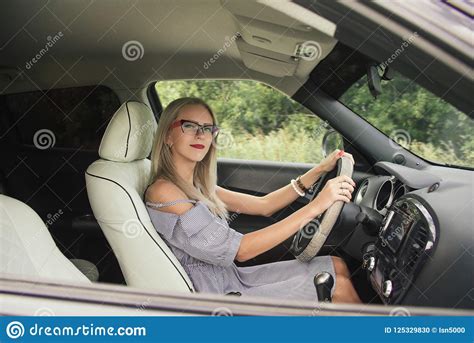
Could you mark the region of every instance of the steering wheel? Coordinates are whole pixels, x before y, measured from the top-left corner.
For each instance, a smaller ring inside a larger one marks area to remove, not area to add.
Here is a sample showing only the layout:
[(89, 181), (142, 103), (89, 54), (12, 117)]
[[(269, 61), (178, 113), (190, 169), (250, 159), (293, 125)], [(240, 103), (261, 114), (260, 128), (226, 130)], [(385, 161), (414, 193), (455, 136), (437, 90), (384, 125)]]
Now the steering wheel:
[[(339, 200), (331, 205), (327, 210), (309, 222), (297, 232), (290, 247), (290, 251), (299, 261), (306, 262), (315, 257), (324, 244), (327, 238), (331, 232), (343, 208), (344, 202)], [(324, 187), (328, 180), (338, 176), (345, 175), (352, 178), (353, 168), (353, 162), (347, 157), (343, 156), (337, 160), (335, 168), (329, 172), (324, 173), (312, 187), (313, 191), (309, 202), (314, 200), (318, 194)]]

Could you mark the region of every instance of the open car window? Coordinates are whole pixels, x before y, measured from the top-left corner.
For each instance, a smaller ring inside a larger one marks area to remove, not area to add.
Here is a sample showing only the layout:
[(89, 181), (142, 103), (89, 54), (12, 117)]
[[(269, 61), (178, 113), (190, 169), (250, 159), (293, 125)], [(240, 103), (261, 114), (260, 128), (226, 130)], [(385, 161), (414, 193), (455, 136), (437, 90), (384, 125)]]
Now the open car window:
[(352, 85), (342, 96), (339, 100), (346, 106), (369, 122), (400, 145), (426, 160), (440, 164), (453, 165), (464, 167), (474, 168), (474, 138), (472, 134), (474, 127), (473, 120), (469, 116), (404, 76), (395, 72), (393, 79), (389, 81), (382, 80), (382, 92), (376, 99), (372, 96), (367, 83), (367, 76), (364, 76)]
[(218, 157), (225, 158), (288, 162), (315, 163), (323, 158), (322, 147), (322, 140), (328, 129), (323, 121), (303, 106), (282, 93), (262, 83), (250, 80), (179, 80), (175, 81), (160, 81), (156, 83), (155, 88), (164, 108), (174, 99), (184, 96), (200, 97), (209, 103), (217, 118), (220, 131), (217, 142), (218, 152)]

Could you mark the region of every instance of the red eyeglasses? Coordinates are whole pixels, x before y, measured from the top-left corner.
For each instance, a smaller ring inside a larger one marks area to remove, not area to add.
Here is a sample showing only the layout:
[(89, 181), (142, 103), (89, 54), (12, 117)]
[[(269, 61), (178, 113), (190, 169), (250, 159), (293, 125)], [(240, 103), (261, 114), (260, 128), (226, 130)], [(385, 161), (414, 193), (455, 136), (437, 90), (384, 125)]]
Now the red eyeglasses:
[(177, 120), (171, 124), (170, 128), (175, 128), (180, 126), (183, 133), (190, 135), (197, 135), (200, 129), (204, 135), (211, 136), (214, 138), (218, 135), (219, 131), (219, 127), (215, 125), (201, 125), (195, 121), (180, 119), (182, 120)]

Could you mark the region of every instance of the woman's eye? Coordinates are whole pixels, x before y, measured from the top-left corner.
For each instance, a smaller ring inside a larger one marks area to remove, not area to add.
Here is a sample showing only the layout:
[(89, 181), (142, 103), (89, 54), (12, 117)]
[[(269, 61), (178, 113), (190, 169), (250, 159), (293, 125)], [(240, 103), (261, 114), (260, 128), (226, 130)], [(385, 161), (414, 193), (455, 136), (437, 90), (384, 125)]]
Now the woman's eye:
[(191, 123), (184, 123), (183, 126), (185, 129), (192, 129), (196, 127), (196, 125)]
[(213, 129), (212, 131), (212, 126), (207, 126), (203, 128), (203, 131), (207, 133), (212, 133)]

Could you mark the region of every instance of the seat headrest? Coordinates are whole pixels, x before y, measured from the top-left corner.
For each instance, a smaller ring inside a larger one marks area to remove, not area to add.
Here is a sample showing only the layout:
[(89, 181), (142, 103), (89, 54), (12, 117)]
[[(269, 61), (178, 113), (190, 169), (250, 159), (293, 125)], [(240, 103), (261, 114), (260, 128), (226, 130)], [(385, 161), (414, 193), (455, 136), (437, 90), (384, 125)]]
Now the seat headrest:
[(102, 138), (99, 150), (99, 156), (103, 159), (119, 162), (130, 162), (148, 157), (151, 151), (157, 124), (153, 113), (149, 107), (142, 103), (134, 101), (127, 101), (117, 110), (110, 121)]

